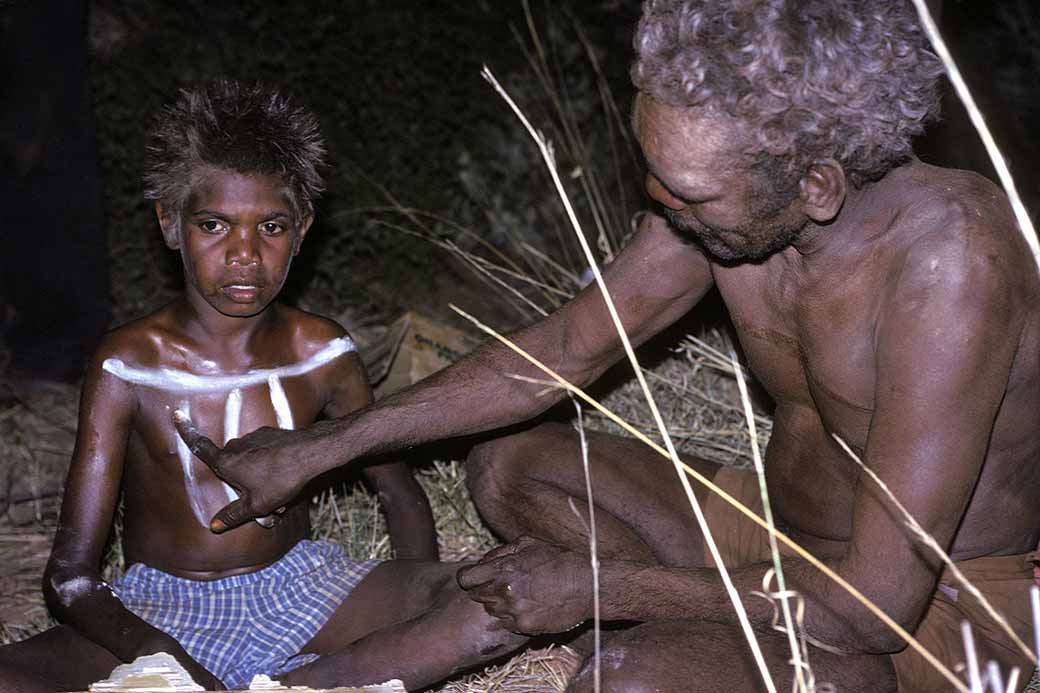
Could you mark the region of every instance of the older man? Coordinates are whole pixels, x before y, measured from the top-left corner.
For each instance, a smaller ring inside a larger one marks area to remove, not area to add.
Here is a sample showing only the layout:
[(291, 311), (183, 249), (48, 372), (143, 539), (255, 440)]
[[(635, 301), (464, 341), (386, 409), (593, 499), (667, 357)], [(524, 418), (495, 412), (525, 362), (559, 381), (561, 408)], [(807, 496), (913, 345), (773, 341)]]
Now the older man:
[[(1040, 537), (1037, 413), (1040, 409), (1040, 309), (1037, 271), (1001, 191), (976, 174), (927, 166), (913, 157), (910, 140), (937, 111), (936, 81), (942, 67), (927, 48), (909, 4), (891, 0), (649, 0), (637, 33), (635, 128), (649, 169), (646, 189), (658, 205), (604, 275), (632, 341), (642, 342), (690, 310), (714, 286), (723, 296), (750, 367), (777, 404), (766, 469), (774, 512), (782, 529), (852, 583), (951, 667), (962, 658), (957, 630), (963, 617), (975, 622), (980, 656), (1008, 665), (1028, 663), (904, 526), (904, 520), (831, 437), (842, 437), (1024, 634), (1031, 549)], [(597, 435), (590, 445), (598, 511), (603, 619), (639, 624), (615, 633), (606, 643), (604, 674), (607, 690), (753, 690), (759, 679), (691, 512), (666, 461), (632, 441)], [(577, 440), (567, 427), (543, 425), (477, 447), (468, 461), (472, 492), (484, 517), (510, 543), (459, 574), (460, 585), (512, 630), (529, 634), (564, 631), (591, 617), (591, 592), (585, 532), (569, 507), (585, 495)], [(217, 530), (272, 511), (322, 471), (365, 455), (523, 422), (556, 401), (506, 373), (540, 374), (500, 345), (489, 345), (445, 371), (363, 412), (297, 432), (260, 431), (216, 453), (205, 441), (189, 440), (244, 496), (214, 520)], [(804, 622), (816, 677), (846, 691), (936, 691), (949, 685), (886, 626), (805, 561), (787, 558), (786, 581), (806, 599)], [(547, 318), (513, 335), (515, 341), (577, 385), (595, 380), (622, 352), (598, 289), (593, 286)], [(698, 494), (741, 595), (759, 588), (769, 564), (766, 535), (700, 488)], [(745, 601), (774, 676), (792, 678), (784, 637), (770, 631), (773, 606), (754, 597)], [(720, 486), (753, 506), (757, 492), (750, 476), (701, 459), (690, 463)], [(591, 684), (588, 664), (571, 687), (581, 691)]]

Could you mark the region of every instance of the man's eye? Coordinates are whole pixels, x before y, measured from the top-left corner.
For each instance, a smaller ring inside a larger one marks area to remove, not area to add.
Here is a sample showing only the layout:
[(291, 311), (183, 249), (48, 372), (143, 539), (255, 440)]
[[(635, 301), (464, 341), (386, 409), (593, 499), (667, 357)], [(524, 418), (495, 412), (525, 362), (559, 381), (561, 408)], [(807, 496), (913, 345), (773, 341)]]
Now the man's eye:
[(284, 232), (285, 228), (282, 224), (275, 222), (263, 222), (260, 227), (262, 232), (267, 235), (278, 235)]
[(212, 234), (220, 233), (223, 229), (223, 223), (217, 220), (207, 220), (199, 223), (198, 225), (204, 232)]

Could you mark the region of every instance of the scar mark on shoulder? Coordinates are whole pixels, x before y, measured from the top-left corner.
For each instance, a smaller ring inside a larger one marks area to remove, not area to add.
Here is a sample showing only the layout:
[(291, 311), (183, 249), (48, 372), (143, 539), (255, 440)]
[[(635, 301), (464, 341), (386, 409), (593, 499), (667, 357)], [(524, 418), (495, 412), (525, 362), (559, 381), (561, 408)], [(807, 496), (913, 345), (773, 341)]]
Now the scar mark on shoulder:
[(734, 324), (738, 331), (749, 336), (764, 340), (780, 348), (784, 351), (796, 357), (801, 357), (802, 352), (800, 343), (796, 338), (782, 333), (773, 329), (753, 325), (744, 321), (736, 321), (735, 319)]
[(322, 366), (345, 353), (356, 350), (354, 342), (348, 337), (341, 337), (332, 340), (319, 351), (304, 361), (276, 368), (250, 370), (246, 373), (233, 375), (201, 375), (170, 368), (144, 368), (126, 365), (121, 359), (115, 358), (106, 359), (101, 366), (104, 370), (127, 382), (179, 393), (204, 393), (221, 392), (269, 382), (271, 378), (287, 378), (304, 374)]
[(845, 406), (858, 411), (866, 413), (873, 413), (874, 408), (853, 402), (824, 384), (815, 374), (808, 364), (805, 364), (804, 369), (808, 379), (812, 385), (828, 396)]

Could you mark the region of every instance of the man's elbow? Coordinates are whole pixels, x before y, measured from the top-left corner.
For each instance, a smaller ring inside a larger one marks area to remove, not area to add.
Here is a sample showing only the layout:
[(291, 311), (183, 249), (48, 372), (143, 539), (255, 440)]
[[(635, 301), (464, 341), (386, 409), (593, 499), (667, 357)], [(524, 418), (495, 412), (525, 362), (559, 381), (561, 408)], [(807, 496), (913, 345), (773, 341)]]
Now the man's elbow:
[[(862, 654), (879, 655), (896, 653), (904, 649), (907, 645), (907, 641), (898, 633), (889, 626), (884, 624), (880, 624), (863, 635), (857, 650)], [(910, 632), (906, 626), (902, 626), (905, 631)]]
[[(846, 621), (843, 636), (835, 639), (840, 641), (839, 649), (850, 654), (880, 655), (897, 653), (907, 647), (907, 641), (900, 632), (871, 613), (864, 610), (855, 617)], [(894, 624), (905, 633), (913, 633), (920, 619), (918, 614), (897, 614), (886, 611)]]

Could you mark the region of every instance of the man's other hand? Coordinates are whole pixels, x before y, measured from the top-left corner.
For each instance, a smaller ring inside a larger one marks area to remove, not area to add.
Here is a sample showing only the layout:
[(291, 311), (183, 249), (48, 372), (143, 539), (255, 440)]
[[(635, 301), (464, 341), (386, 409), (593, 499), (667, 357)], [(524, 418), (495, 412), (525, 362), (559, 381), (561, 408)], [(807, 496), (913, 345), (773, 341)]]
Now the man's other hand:
[(457, 576), (458, 584), (492, 616), (499, 619), (508, 630), (525, 635), (566, 632), (592, 617), (592, 591), (591, 568), (588, 557), (559, 546), (528, 537), (522, 537), (513, 543), (493, 549), (475, 564), (459, 569)]
[(203, 462), (221, 479), (237, 491), (240, 497), (223, 508), (211, 519), (210, 529), (218, 534), (241, 525), (255, 518), (272, 515), (298, 495), (309, 479), (299, 479), (293, 473), (299, 468), (297, 455), (291, 451), (290, 445), (301, 433), (282, 429), (263, 427), (241, 438), (230, 440), (222, 450), (200, 432), (188, 416), (178, 410), (173, 413), (174, 425), (191, 452)]

